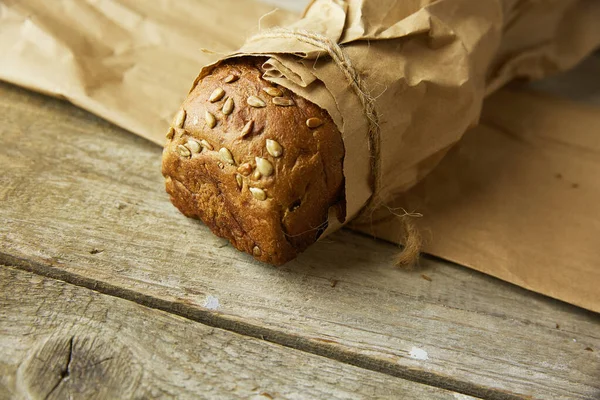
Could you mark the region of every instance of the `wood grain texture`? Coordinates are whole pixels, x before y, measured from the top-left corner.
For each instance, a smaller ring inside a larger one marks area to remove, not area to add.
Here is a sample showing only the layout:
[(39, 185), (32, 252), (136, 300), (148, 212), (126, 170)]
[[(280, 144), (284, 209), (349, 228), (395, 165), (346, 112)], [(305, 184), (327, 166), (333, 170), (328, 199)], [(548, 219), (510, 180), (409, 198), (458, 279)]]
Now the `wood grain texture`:
[(7, 263), (128, 299), (216, 326), (382, 372), (485, 398), (519, 398), (588, 399), (600, 396), (600, 318), (595, 314), (535, 294), (467, 269), (426, 258), (417, 272), (402, 272), (390, 267), (396, 247), (345, 231), (333, 235), (281, 269), (259, 264), (212, 235), (201, 223), (184, 218), (170, 205), (160, 175), (160, 149), (67, 104), (4, 85), (0, 87), (0, 114), (5, 117), (1, 127), (0, 174), (0, 259)]
[(87, 289), (0, 265), (0, 389), (7, 397), (29, 399), (66, 399), (186, 398), (301, 399), (362, 399), (373, 398), (442, 399), (471, 398), (444, 390), (369, 371), (325, 358), (204, 325), (180, 317)]

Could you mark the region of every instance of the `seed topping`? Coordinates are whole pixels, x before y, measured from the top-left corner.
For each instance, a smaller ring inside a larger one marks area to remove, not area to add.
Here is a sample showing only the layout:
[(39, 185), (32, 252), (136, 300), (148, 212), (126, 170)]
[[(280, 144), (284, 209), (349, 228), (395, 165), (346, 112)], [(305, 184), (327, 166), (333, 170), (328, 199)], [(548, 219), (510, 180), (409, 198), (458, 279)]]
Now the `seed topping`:
[(189, 158), (191, 156), (191, 152), (190, 151), (186, 146), (182, 145), (178, 145), (177, 148), (177, 150), (180, 156), (185, 158)]
[(224, 97), (225, 93), (225, 91), (221, 88), (216, 88), (211, 94), (209, 98), (209, 100), (212, 104), (213, 103), (220, 100)]
[(182, 128), (184, 124), (186, 117), (186, 112), (184, 109), (180, 109), (175, 116), (174, 120), (173, 121), (173, 127), (176, 128)]
[(255, 96), (251, 96), (247, 98), (247, 104), (251, 106), (251, 107), (260, 108), (266, 107), (266, 103), (261, 99)]
[(239, 77), (238, 75), (231, 74), (224, 78), (224, 82), (227, 83), (231, 83), (236, 81), (240, 78)]
[(175, 131), (173, 127), (169, 127), (169, 129), (166, 135), (167, 140), (168, 139), (172, 139), (174, 135)]
[(206, 111), (205, 114), (205, 121), (208, 127), (212, 129), (213, 128), (216, 126), (217, 121), (214, 115), (212, 114), (208, 111)]
[(265, 176), (271, 176), (274, 170), (273, 166), (269, 160), (259, 157), (255, 157), (255, 158), (257, 169), (261, 174)]
[(262, 252), (260, 248), (258, 246), (254, 246), (252, 251), (254, 256), (261, 256)]
[(306, 120), (306, 124), (309, 128), (313, 129), (318, 127), (322, 125), (323, 123), (323, 121), (319, 118), (313, 117)]
[(274, 87), (267, 87), (263, 88), (263, 90), (264, 92), (273, 97), (278, 97), (283, 95), (283, 93), (281, 89)]
[(255, 199), (260, 200), (262, 200), (261, 201), (266, 199), (266, 194), (264, 190), (259, 188), (250, 187), (249, 189)]
[(221, 159), (223, 161), (229, 164), (234, 165), (235, 165), (235, 162), (231, 153), (227, 148), (224, 147), (219, 150), (219, 156)]
[(242, 129), (240, 137), (243, 138), (244, 138), (252, 132), (254, 124), (254, 122), (255, 121), (251, 120), (247, 122)]
[(290, 99), (285, 97), (274, 97), (272, 100), (273, 103), (278, 106), (293, 106), (294, 104), (293, 100)]
[(223, 114), (227, 115), (231, 114), (234, 108), (234, 102), (232, 98), (230, 96), (225, 102), (222, 108), (222, 110)]
[(236, 174), (236, 182), (239, 189), (241, 189), (243, 185), (243, 179), (242, 175), (238, 174)]
[(267, 139), (266, 142), (266, 147), (267, 151), (271, 156), (276, 157), (276, 158), (281, 156), (283, 151), (283, 149), (281, 145), (276, 141), (271, 139)]
[(204, 139), (202, 139), (201, 142), (200, 142), (203, 147), (209, 150), (213, 150), (213, 146), (208, 142)]
[(263, 175), (259, 172), (261, 171), (255, 170), (252, 175), (252, 178), (255, 180), (259, 180), (262, 176)]
[(202, 149), (201, 144), (197, 141), (193, 139), (189, 139), (187, 143), (186, 142), (186, 147), (190, 150), (191, 154), (195, 154), (199, 153)]

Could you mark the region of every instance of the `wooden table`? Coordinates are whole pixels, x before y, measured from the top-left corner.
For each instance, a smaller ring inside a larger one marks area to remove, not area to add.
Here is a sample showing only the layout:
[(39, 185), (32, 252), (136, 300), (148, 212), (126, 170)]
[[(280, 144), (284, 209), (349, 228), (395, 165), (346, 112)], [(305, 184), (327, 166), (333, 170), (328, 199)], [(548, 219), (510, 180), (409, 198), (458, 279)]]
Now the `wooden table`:
[(425, 256), (419, 269), (411, 272), (395, 270), (390, 261), (397, 249), (392, 245), (345, 230), (314, 246), (299, 258), (280, 269), (261, 264), (211, 234), (201, 223), (182, 217), (169, 202), (160, 172), (161, 149), (65, 102), (0, 83), (0, 398), (219, 398), (298, 399), (319, 398), (466, 399), (472, 396), (496, 399), (544, 398), (549, 399), (600, 399), (600, 316), (525, 290), (465, 268)]

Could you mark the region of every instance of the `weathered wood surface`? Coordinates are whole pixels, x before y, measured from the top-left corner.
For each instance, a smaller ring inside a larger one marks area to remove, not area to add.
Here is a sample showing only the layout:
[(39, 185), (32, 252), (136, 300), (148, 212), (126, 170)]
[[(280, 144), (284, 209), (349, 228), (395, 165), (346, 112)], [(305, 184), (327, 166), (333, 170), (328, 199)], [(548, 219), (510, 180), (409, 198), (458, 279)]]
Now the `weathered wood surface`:
[(198, 323), (184, 318), (66, 283), (0, 265), (0, 389), (5, 397), (29, 399), (90, 399), (161, 398), (328, 399), (398, 398), (413, 399), (456, 399), (456, 393), (366, 370), (343, 363)]
[(520, 398), (587, 399), (600, 397), (600, 316), (523, 290), (464, 268), (425, 258), (418, 272), (400, 272), (389, 266), (396, 247), (345, 231), (329, 237), (286, 266), (278, 269), (257, 263), (212, 235), (201, 223), (184, 218), (169, 204), (160, 173), (160, 149), (64, 103), (2, 84), (0, 88), (1, 141), (0, 154), (0, 261), (184, 316), (191, 319), (385, 373), (481, 397), (494, 398)]

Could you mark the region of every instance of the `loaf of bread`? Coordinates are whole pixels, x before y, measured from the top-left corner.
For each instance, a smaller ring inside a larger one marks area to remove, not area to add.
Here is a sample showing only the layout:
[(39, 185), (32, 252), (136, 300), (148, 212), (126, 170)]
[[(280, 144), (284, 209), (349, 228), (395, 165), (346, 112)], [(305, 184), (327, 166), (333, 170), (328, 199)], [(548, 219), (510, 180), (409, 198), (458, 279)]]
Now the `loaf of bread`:
[(327, 226), (328, 214), (331, 206), (343, 220), (345, 211), (343, 166), (344, 150), (341, 134), (325, 110), (288, 90), (264, 80), (261, 66), (266, 59), (257, 57), (244, 57), (223, 62), (214, 68), (209, 75), (197, 81), (177, 114), (167, 135), (168, 140), (163, 153), (162, 172), (166, 179), (166, 188), (174, 205), (186, 216), (200, 219), (218, 236), (229, 239), (233, 246), (264, 262), (279, 265), (291, 260), (317, 240)]

